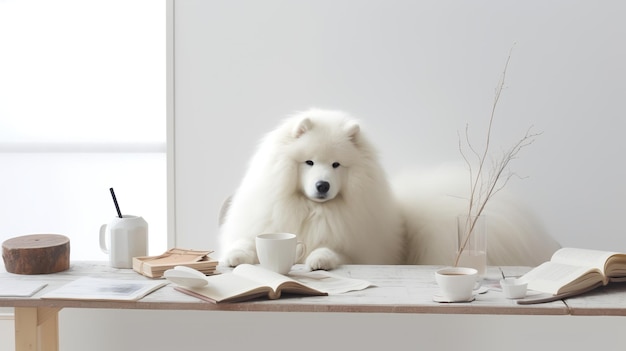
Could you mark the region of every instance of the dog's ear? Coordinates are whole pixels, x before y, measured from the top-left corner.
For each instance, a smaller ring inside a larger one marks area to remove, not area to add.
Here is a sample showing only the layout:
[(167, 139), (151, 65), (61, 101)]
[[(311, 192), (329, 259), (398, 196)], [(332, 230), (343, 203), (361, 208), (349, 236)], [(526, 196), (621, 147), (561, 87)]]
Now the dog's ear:
[(360, 134), (360, 127), (358, 123), (359, 122), (353, 121), (348, 121), (344, 127), (344, 128), (348, 137), (354, 142), (356, 142), (358, 138), (359, 132)]
[(292, 133), (294, 138), (296, 138), (296, 139), (300, 137), (312, 128), (312, 123), (310, 119), (308, 118), (303, 118), (296, 126), (293, 131)]

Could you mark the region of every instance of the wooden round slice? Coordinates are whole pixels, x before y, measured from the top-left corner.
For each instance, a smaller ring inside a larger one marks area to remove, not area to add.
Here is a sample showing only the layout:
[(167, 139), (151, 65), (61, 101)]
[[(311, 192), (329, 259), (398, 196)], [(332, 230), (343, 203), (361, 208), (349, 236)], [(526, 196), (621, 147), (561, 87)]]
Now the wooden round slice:
[(70, 257), (70, 243), (68, 238), (62, 235), (54, 234), (34, 234), (11, 238), (3, 242), (2, 247), (2, 254), (7, 272), (30, 275), (35, 274), (44, 274), (60, 272), (69, 269)]

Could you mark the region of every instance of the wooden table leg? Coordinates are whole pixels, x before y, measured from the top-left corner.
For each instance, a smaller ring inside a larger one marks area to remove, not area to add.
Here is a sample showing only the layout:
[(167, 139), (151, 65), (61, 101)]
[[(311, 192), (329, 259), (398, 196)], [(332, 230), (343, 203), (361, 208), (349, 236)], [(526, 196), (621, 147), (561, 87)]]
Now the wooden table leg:
[(15, 343), (16, 351), (58, 351), (59, 346), (58, 329), (58, 313), (61, 308), (33, 307), (15, 307)]
[(61, 308), (38, 308), (38, 316), (39, 338), (40, 351), (58, 351), (59, 347), (58, 313)]

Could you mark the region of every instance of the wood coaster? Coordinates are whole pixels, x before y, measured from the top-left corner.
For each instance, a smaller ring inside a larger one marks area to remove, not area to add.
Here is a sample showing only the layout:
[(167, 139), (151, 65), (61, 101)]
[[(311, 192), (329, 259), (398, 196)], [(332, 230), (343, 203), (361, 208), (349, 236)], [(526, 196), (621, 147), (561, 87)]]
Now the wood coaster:
[(55, 273), (69, 269), (70, 257), (70, 244), (69, 240), (66, 236), (55, 234), (32, 234), (9, 239), (3, 242), (2, 247), (2, 255), (7, 272), (26, 275)]

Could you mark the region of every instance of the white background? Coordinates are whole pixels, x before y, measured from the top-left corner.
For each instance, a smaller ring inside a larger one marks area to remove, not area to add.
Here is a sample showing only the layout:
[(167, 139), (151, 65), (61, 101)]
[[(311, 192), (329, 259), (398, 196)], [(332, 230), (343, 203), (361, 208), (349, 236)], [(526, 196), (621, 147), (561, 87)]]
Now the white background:
[(507, 56), (511, 53), (505, 87), (497, 109), (492, 146), (495, 154), (517, 142), (529, 127), (543, 134), (511, 164), (512, 170), (526, 179), (512, 181), (507, 187), (516, 192), (538, 213), (548, 230), (562, 245), (626, 251), (622, 216), (626, 212), (624, 150), (626, 78), (626, 26), (623, 21), (626, 5), (618, 1), (270, 1), (211, 2), (178, 1), (175, 13), (175, 101), (173, 119), (175, 127), (176, 210), (175, 223), (177, 244), (187, 247), (216, 247), (216, 218), (223, 200), (235, 190), (259, 139), (289, 114), (312, 106), (345, 110), (363, 121), (363, 129), (378, 147), (390, 178), (412, 168), (430, 168), (446, 162), (460, 162), (457, 133), (469, 124), (472, 140), (480, 144)]

